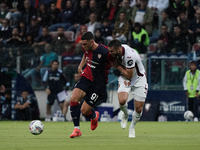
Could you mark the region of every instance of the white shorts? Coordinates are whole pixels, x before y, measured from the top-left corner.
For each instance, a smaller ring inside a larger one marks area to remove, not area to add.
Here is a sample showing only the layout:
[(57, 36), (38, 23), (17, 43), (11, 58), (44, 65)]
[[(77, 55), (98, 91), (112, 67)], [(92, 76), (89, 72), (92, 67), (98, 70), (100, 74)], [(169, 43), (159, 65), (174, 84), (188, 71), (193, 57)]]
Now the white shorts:
[(141, 77), (135, 85), (131, 86), (124, 85), (126, 84), (124, 83), (128, 81), (123, 78), (124, 77), (119, 77), (118, 82), (119, 87), (118, 88), (118, 93), (120, 92), (124, 92), (129, 93), (131, 90), (133, 95), (134, 100), (138, 101), (145, 102), (146, 96), (147, 96), (148, 84), (146, 81), (146, 77), (144, 76), (145, 77)]

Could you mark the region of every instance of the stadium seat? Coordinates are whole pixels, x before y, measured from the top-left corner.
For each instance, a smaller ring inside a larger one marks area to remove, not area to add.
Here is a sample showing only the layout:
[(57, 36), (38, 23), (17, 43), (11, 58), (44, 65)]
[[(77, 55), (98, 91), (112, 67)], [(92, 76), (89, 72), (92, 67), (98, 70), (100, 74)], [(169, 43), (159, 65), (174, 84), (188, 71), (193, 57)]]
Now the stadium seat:
[(74, 32), (72, 31), (65, 31), (64, 34), (66, 36), (70, 42), (73, 42), (74, 40)]

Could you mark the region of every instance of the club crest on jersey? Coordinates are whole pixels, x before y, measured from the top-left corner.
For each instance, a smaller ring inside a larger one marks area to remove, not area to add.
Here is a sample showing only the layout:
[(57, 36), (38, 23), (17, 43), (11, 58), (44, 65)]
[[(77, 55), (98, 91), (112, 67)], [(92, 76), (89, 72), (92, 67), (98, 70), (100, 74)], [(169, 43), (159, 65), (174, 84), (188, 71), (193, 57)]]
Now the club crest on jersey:
[(100, 59), (102, 55), (100, 54), (98, 54), (98, 58)]
[(129, 60), (127, 63), (129, 67), (130, 66), (133, 64), (133, 60)]

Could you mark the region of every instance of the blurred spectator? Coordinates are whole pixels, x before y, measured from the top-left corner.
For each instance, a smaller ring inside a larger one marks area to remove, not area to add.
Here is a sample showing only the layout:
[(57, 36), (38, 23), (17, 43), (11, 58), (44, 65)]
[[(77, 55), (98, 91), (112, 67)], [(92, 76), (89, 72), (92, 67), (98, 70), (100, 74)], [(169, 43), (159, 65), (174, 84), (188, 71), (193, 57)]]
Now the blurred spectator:
[(180, 27), (183, 34), (187, 35), (188, 31), (188, 26), (189, 28), (190, 21), (187, 17), (187, 16), (186, 12), (183, 11), (179, 13), (179, 17), (177, 18), (177, 22)]
[(110, 22), (108, 18), (104, 18), (103, 23), (101, 25), (101, 34), (105, 39), (107, 36), (111, 36), (112, 34), (112, 29), (110, 25)]
[(139, 6), (140, 4), (140, 0), (130, 0), (130, 5), (131, 7), (135, 6)]
[(57, 60), (58, 60), (58, 55), (56, 53), (52, 52), (52, 45), (48, 43), (46, 43), (44, 48), (45, 48), (46, 55), (45, 53), (42, 57), (42, 59), (40, 63), (36, 68), (36, 72), (40, 71), (40, 75), (42, 79), (47, 69), (49, 69), (51, 67), (52, 61)]
[(85, 14), (86, 18), (85, 16), (85, 20), (87, 23), (90, 19), (89, 16), (94, 13), (97, 17), (97, 21), (101, 21), (100, 20), (101, 15), (100, 17), (100, 11), (98, 6), (97, 5), (95, 0), (90, 0), (89, 3), (89, 8), (87, 9), (87, 13)]
[(11, 14), (11, 23), (13, 26), (17, 25), (17, 24), (21, 17), (21, 13), (23, 10), (24, 6), (24, 2), (21, 0), (12, 0), (12, 3), (10, 3), (10, 6), (7, 4), (10, 10)]
[(140, 6), (138, 7), (134, 7), (133, 10), (131, 19), (132, 21), (132, 27), (135, 27), (135, 22), (139, 22), (142, 27), (144, 27), (144, 28), (149, 35), (151, 35), (152, 31), (153, 14), (152, 10), (147, 6), (148, 2), (148, 0), (140, 0)]
[(119, 16), (121, 12), (125, 12), (126, 14), (126, 19), (127, 21), (131, 21), (131, 17), (133, 9), (130, 5), (130, 1), (128, 0), (123, 0), (122, 6), (118, 12), (115, 22), (118, 21), (119, 21)]
[(47, 97), (47, 108), (45, 121), (51, 121), (51, 107), (54, 103), (55, 99), (57, 100), (63, 114), (63, 106), (65, 98), (59, 97), (58, 96), (59, 93), (64, 92), (65, 94), (64, 86), (66, 90), (67, 82), (67, 80), (65, 75), (63, 74), (62, 70), (59, 70), (58, 68), (59, 62), (54, 60), (55, 61), (52, 61), (51, 69), (47, 70), (43, 78), (43, 82), (46, 92), (48, 96)]
[(149, 39), (148, 34), (141, 26), (141, 24), (136, 22), (135, 24), (134, 31), (133, 30), (130, 42), (131, 47), (137, 50), (140, 54), (143, 53), (143, 54), (147, 52), (147, 47), (149, 44)]
[(187, 18), (190, 20), (192, 20), (194, 17), (195, 11), (192, 5), (190, 0), (185, 0), (184, 6), (183, 9), (186, 13), (187, 14)]
[(199, 38), (200, 34), (200, 10), (197, 10), (195, 15), (196, 17), (195, 18), (191, 20), (188, 31), (189, 33), (189, 38), (190, 44), (193, 44), (197, 42), (196, 38), (197, 39), (198, 36)]
[(35, 17), (35, 19), (37, 14), (35, 9), (32, 5), (31, 7), (31, 3), (30, 0), (25, 0), (24, 3), (24, 9), (21, 13), (21, 20), (23, 20), (25, 22), (26, 26), (32, 25), (31, 24), (31, 19), (34, 15)]
[(52, 31), (56, 31), (58, 27), (62, 26), (66, 31), (71, 25), (72, 25), (75, 13), (75, 9), (73, 8), (72, 3), (70, 0), (67, 0), (66, 5), (66, 9), (62, 10), (58, 16), (59, 19), (61, 19), (61, 23), (54, 24), (49, 27), (49, 30)]
[(161, 21), (159, 27), (159, 32), (160, 30), (159, 34), (161, 31), (160, 31), (162, 24), (163, 24), (167, 25), (168, 29), (168, 32), (171, 32), (172, 31), (173, 23), (171, 19), (170, 19), (167, 11), (165, 10), (163, 10), (161, 14)]
[(5, 19), (3, 19), (2, 24), (4, 26), (1, 27), (0, 34), (0, 43), (4, 45), (4, 43), (2, 43), (3, 41), (11, 37), (12, 35), (12, 29), (9, 25), (9, 20)]
[(96, 44), (97, 43), (106, 45), (106, 41), (101, 35), (101, 29), (97, 29), (96, 28), (94, 37), (95, 39)]
[[(76, 51), (76, 53), (79, 54), (82, 52), (81, 39), (82, 35), (86, 32), (87, 32), (87, 26), (83, 25), (80, 27), (80, 34), (76, 39), (74, 43), (72, 44), (70, 50), (68, 47), (64, 53), (62, 53), (63, 56), (74, 55), (75, 49)], [(66, 62), (63, 64), (64, 66), (68, 64), (68, 62)]]
[(21, 46), (23, 42), (21, 37), (19, 35), (18, 28), (13, 28), (12, 33), (12, 37), (6, 40), (7, 44), (6, 45), (10, 47), (17, 47)]
[(42, 35), (40, 36), (39, 37), (33, 45), (34, 47), (34, 45), (38, 45), (44, 47), (46, 43), (51, 43), (52, 39), (51, 35), (49, 33), (49, 29), (47, 27), (43, 27), (42, 30)]
[(1, 2), (0, 5), (0, 26), (2, 26), (3, 19), (7, 19), (10, 20), (11, 18), (11, 11), (10, 13), (5, 2)]
[(1, 112), (0, 113), (0, 119), (11, 119), (11, 104), (12, 96), (11, 98), (12, 93), (11, 90), (6, 90), (5, 92), (5, 96), (1, 95), (0, 96), (0, 106), (2, 106), (2, 110), (0, 107)]
[(34, 73), (35, 69), (40, 63), (41, 54), (40, 49), (38, 46), (34, 46), (34, 53), (32, 53), (26, 56), (29, 57), (30, 57), (29, 60), (30, 62), (27, 63), (30, 64), (27, 68), (22, 71), (22, 74), (28, 81), (30, 77), (31, 79), (32, 77), (32, 86), (35, 87), (37, 83), (33, 83), (35, 81), (37, 81), (37, 76), (33, 76), (33, 71)]
[(12, 70), (16, 69), (16, 54), (15, 56), (14, 51), (12, 47), (8, 47), (4, 56), (4, 59), (3, 64), (4, 68), (8, 68), (8, 70)]
[(39, 4), (43, 4), (42, 3), (46, 5), (47, 7), (50, 6), (51, 3), (56, 1), (54, 0), (39, 0)]
[(98, 21), (97, 23), (97, 18), (96, 14), (92, 13), (91, 15), (90, 13), (90, 22), (86, 23), (85, 25), (87, 26), (87, 30), (93, 33), (93, 35), (96, 29), (101, 27), (101, 25)]
[(115, 22), (117, 15), (118, 12), (120, 8), (118, 5), (119, 5), (119, 0), (108, 0), (107, 5), (107, 11), (105, 13), (104, 18), (108, 18), (112, 25), (113, 26)]
[(40, 3), (37, 15), (37, 19), (40, 25), (44, 27), (47, 26), (51, 25), (50, 24), (50, 18), (49, 20), (50, 16), (48, 10), (47, 12), (47, 7), (44, 3)]
[(158, 12), (156, 13), (160, 13), (161, 12), (169, 6), (169, 0), (163, 0), (165, 1), (161, 0), (149, 0), (148, 3), (148, 7), (152, 10)]
[(17, 29), (18, 27), (19, 36), (22, 38), (23, 42), (26, 34), (26, 30), (27, 31), (25, 23), (22, 21), (21, 20), (18, 24)]
[(158, 40), (158, 41), (156, 45), (156, 49), (155, 54), (166, 54), (167, 50), (166, 51), (166, 46), (164, 44), (163, 40)]
[[(74, 31), (75, 33), (79, 31), (80, 30), (80, 26), (85, 24), (86, 22), (86, 20), (84, 19), (86, 16), (87, 11), (88, 9), (87, 4), (85, 0), (81, 0), (80, 2), (80, 6), (75, 10), (75, 16), (77, 17), (74, 17), (74, 22), (73, 20), (74, 24), (66, 30), (70, 31)], [(89, 16), (88, 17), (89, 19)]]
[(106, 39), (108, 40), (106, 41), (109, 41), (113, 39), (117, 39), (122, 43), (126, 43), (127, 41), (127, 36), (129, 29), (129, 24), (127, 20), (126, 22), (126, 14), (123, 12), (121, 12), (119, 18), (120, 20), (119, 21), (115, 23), (115, 25), (114, 29), (112, 33), (112, 36), (108, 36)]
[(64, 28), (62, 27), (58, 27), (57, 31), (58, 35), (53, 39), (54, 52), (55, 52), (59, 55), (60, 55), (64, 52), (66, 44), (67, 45), (69, 45), (69, 42), (67, 38), (64, 34)]
[(49, 19), (50, 23), (50, 25), (52, 25), (58, 23), (59, 23), (59, 19), (58, 16), (60, 12), (61, 11), (57, 8), (56, 7), (56, 3), (51, 3), (50, 8), (49, 14), (50, 18), (49, 17), (50, 21)]
[(200, 7), (200, 0), (195, 0), (193, 6), (194, 4), (194, 8), (196, 12)]
[(161, 0), (149, 0), (148, 2), (148, 6), (153, 12), (153, 18), (154, 16), (153, 22), (154, 28), (159, 28), (159, 25), (161, 21), (161, 12), (169, 6), (169, 0), (163, 0), (165, 1)]
[(31, 20), (31, 25), (29, 26), (27, 26), (27, 31), (26, 32), (27, 34), (31, 34), (33, 37), (35, 41), (38, 37), (39, 35), (39, 34), (42, 29), (42, 28), (38, 23), (37, 19), (34, 15)]
[(170, 16), (173, 21), (175, 21), (178, 16), (178, 15), (184, 8), (184, 1), (182, 0), (173, 0), (175, 1), (171, 4), (173, 5), (169, 5), (168, 9), (170, 12)]
[(23, 49), (23, 54), (28, 54), (33, 53), (33, 49), (32, 46), (34, 42), (33, 36), (31, 34), (27, 34), (25, 38), (23, 47), (20, 48)]
[(23, 90), (21, 94), (21, 96), (18, 100), (17, 98), (17, 103), (16, 103), (14, 108), (15, 108), (17, 113), (16, 114), (17, 121), (18, 120), (28, 120), (39, 119), (39, 111), (36, 98), (30, 95), (29, 95), (28, 91), (24, 90)]
[(161, 27), (161, 34), (159, 36), (159, 40), (162, 40), (165, 48), (166, 48), (166, 53), (170, 53), (170, 51), (172, 47), (173, 41), (171, 40), (173, 40), (169, 32), (168, 31), (168, 26), (165, 24), (164, 23)]
[(187, 40), (185, 35), (183, 34), (181, 29), (179, 25), (175, 25), (174, 27), (174, 31), (173, 44), (172, 43), (173, 47), (171, 53), (182, 53), (187, 54), (188, 50)]

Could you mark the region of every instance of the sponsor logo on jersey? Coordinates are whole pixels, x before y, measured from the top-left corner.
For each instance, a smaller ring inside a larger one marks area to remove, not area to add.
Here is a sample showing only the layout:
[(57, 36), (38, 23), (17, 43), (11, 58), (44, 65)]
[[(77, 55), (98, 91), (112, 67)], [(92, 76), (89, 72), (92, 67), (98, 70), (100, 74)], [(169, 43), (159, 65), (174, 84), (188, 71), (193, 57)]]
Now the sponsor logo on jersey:
[(128, 59), (132, 58), (130, 57), (132, 56), (127, 56)]
[(128, 66), (131, 66), (133, 64), (133, 60), (129, 60), (127, 63)]

